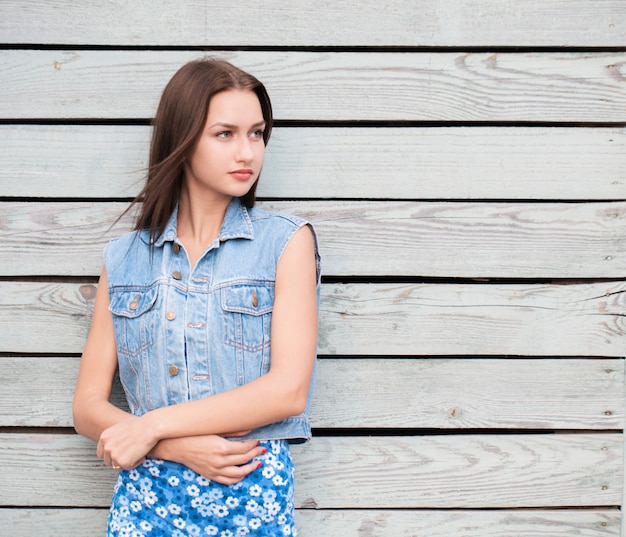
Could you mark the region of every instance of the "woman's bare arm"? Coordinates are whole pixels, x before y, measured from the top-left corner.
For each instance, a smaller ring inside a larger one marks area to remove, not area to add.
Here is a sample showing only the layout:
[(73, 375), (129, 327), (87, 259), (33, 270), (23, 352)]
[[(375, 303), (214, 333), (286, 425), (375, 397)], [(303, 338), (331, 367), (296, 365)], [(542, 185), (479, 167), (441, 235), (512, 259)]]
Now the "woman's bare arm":
[[(117, 354), (111, 314), (108, 309), (107, 272), (103, 270), (99, 283), (94, 309), (92, 324), (82, 358), (73, 404), (74, 424), (77, 432), (97, 442), (103, 431), (123, 421), (136, 419), (131, 414), (120, 409), (109, 402), (113, 380), (117, 366)], [(250, 461), (264, 452), (255, 440), (241, 441), (230, 441), (213, 434), (164, 440), (156, 444), (149, 454), (154, 457), (171, 460), (182, 463), (209, 479), (225, 484), (231, 484), (240, 480), (256, 468), (257, 464)], [(116, 460), (105, 459), (106, 465), (119, 464)]]
[(106, 460), (110, 457), (125, 467), (131, 467), (148, 453), (157, 442), (163, 439), (209, 434), (227, 434), (234, 431), (248, 430), (299, 414), (305, 410), (316, 353), (317, 335), (317, 280), (313, 233), (308, 227), (302, 227), (290, 241), (278, 263), (271, 333), (271, 364), (269, 373), (245, 385), (214, 396), (157, 409), (137, 418), (122, 421), (101, 432), (97, 453)]

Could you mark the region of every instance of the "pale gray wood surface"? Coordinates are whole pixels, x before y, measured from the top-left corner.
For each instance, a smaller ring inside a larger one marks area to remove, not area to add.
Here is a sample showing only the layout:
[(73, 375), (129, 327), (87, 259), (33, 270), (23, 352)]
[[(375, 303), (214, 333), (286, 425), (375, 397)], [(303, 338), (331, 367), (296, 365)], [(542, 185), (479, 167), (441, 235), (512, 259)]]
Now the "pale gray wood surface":
[[(615, 433), (602, 434), (421, 436), (417, 437), (350, 437), (314, 438), (310, 443), (292, 446), (296, 470), (296, 507), (326, 509), (357, 508), (474, 508), (611, 506), (621, 502), (623, 471), (623, 435)], [(0, 497), (10, 497), (12, 506), (105, 506), (109, 504), (116, 473), (94, 456), (95, 443), (75, 435), (16, 434), (3, 432), (0, 437), (2, 447)], [(26, 471), (31, 479), (22, 479)]]
[[(471, 511), (384, 510), (373, 510), (319, 511), (308, 509), (298, 509), (295, 514), (300, 537), (327, 537), (331, 536), (362, 537), (452, 537), (615, 537), (619, 535), (620, 515), (618, 511), (609, 509), (567, 510)], [(0, 509), (0, 527), (12, 528), (14, 535), (38, 537), (79, 537), (103, 535), (108, 513), (107, 509), (9, 509)]]
[[(626, 198), (626, 131), (622, 128), (510, 127), (394, 127), (378, 128), (356, 127), (280, 127), (273, 130), (257, 194), (267, 197), (445, 199), (602, 200)], [(150, 128), (146, 126), (111, 125), (0, 125), (0, 195), (24, 197), (108, 198), (136, 196), (143, 182), (143, 175), (147, 162)]]
[[(626, 242), (624, 238), (626, 203), (514, 203), (303, 201), (299, 202), (260, 202), (259, 207), (278, 212), (296, 214), (309, 220), (314, 224), (319, 237), (324, 275), (348, 275), (450, 277), (559, 278), (620, 278), (626, 275)], [(96, 276), (102, 269), (102, 252), (107, 240), (131, 230), (132, 214), (113, 226), (128, 204), (102, 202), (44, 203), (0, 202), (0, 275), (10, 276), (35, 275)]]
[[(136, 0), (130, 4), (121, 0), (108, 0), (96, 3), (58, 0), (40, 0), (35, 3), (24, 0), (4, 0), (0, 5), (0, 34), (4, 43), (109, 44), (113, 45), (282, 46), (576, 46), (621, 46), (626, 39), (626, 9), (620, 0), (596, 0), (592, 3), (581, 0), (571, 0), (567, 2), (530, 0), (514, 3), (495, 0), (457, 0), (452, 4), (445, 0), (395, 0), (386, 2), (383, 8), (373, 0), (336, 3), (330, 0), (297, 0), (286, 3), (276, 0), (260, 3), (249, 0), (234, 3), (191, 0), (173, 2)], [(254, 30), (242, 32), (242, 28)]]
[[(544, 359), (538, 360), (458, 359), (351, 359), (319, 359), (311, 416), (313, 428), (354, 428), (365, 427), (465, 429), (469, 428), (550, 429), (622, 429), (624, 420), (624, 360)], [(72, 427), (71, 403), (80, 359), (72, 357), (0, 357), (0, 426)], [(118, 406), (126, 407), (120, 385), (116, 384), (112, 398)]]
[[(626, 60), (626, 53), (467, 53), (457, 52), (383, 53), (231, 51), (210, 53), (226, 59), (255, 75), (265, 83), (272, 98), (276, 118), (286, 120), (381, 120), (593, 122), (626, 122), (626, 80), (621, 71)], [(183, 64), (202, 55), (196, 51), (60, 50), (1, 50), (0, 55), (0, 118), (151, 118), (162, 90), (173, 73)]]
[[(344, 355), (438, 355), (469, 354), (473, 355), (590, 356), (623, 357), (626, 328), (623, 314), (626, 283), (610, 281), (586, 284), (327, 284), (322, 286), (319, 354)], [(1, 281), (0, 286), (0, 347), (6, 352), (41, 353), (81, 353), (87, 335), (96, 287), (92, 284)]]

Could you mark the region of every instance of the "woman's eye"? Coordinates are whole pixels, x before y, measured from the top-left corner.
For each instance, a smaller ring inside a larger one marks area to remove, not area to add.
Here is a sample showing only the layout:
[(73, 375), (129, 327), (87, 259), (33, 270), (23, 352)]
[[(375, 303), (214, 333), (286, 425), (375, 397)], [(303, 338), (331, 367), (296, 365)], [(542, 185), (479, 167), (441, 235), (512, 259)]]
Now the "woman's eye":
[(223, 138), (224, 139), (230, 137), (231, 133), (230, 131), (224, 131), (217, 133), (217, 135), (215, 135), (219, 138)]
[(252, 136), (256, 138), (262, 138), (263, 136), (264, 131), (260, 129), (252, 132)]

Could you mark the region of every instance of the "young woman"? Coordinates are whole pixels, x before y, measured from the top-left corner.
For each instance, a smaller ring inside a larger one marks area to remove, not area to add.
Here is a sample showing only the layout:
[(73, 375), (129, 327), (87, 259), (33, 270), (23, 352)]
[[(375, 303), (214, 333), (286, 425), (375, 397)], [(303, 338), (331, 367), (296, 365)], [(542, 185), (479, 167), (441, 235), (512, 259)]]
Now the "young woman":
[[(120, 470), (110, 510), (107, 536), (193, 536), (296, 535), (293, 519), (293, 468), (287, 443), (310, 439), (308, 412), (316, 351), (320, 271), (317, 241), (311, 226), (300, 218), (254, 209), (256, 187), (272, 125), (272, 109), (266, 90), (257, 79), (224, 61), (200, 60), (184, 65), (165, 87), (154, 122), (147, 183), (135, 201), (142, 201), (134, 232), (110, 242), (106, 248), (89, 336), (83, 353), (73, 406), (75, 429), (97, 443), (97, 453), (107, 466)], [(125, 412), (108, 402), (117, 368), (131, 412)]]

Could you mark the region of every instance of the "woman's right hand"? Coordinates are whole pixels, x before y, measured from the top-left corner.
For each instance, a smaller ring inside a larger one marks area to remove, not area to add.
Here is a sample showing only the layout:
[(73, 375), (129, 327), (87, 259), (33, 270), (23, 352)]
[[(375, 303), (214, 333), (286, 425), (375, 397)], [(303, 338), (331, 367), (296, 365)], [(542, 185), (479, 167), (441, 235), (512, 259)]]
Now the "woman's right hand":
[(182, 463), (199, 474), (210, 480), (226, 485), (231, 485), (240, 481), (253, 471), (260, 467), (260, 463), (252, 460), (266, 452), (265, 448), (259, 445), (257, 440), (248, 440), (244, 441), (228, 440), (220, 436), (212, 435), (203, 435), (162, 440), (155, 447), (150, 454), (155, 457)]

